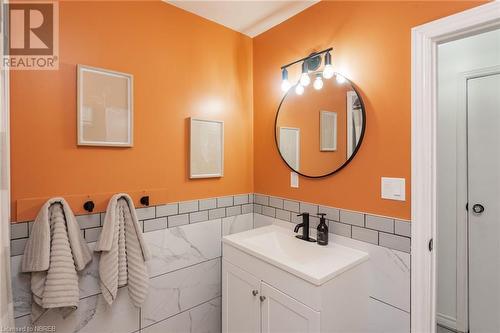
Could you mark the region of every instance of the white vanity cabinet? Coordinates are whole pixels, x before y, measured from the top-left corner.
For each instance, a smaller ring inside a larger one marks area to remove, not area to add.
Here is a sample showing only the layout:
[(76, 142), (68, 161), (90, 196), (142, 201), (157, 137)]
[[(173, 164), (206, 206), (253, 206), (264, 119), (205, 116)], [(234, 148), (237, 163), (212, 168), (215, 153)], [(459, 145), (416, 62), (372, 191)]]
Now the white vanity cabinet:
[(261, 320), (261, 303), (260, 299), (261, 293), (260, 280), (254, 276), (231, 264), (223, 260), (222, 270), (223, 300), (222, 308), (224, 321), (223, 324), (223, 332), (260, 332)]
[(320, 331), (320, 313), (310, 308), (289, 296), (272, 287), (261, 281), (261, 292), (263, 296), (261, 311), (261, 333), (281, 332), (314, 333)]
[(368, 305), (369, 304), (367, 266), (368, 255), (363, 252), (334, 244), (323, 247), (297, 239), (291, 231), (277, 226), (270, 226), (223, 237), (222, 285), (222, 329), (224, 333), (283, 333), (295, 332), (299, 333), (348, 332), (367, 332)]
[(310, 308), (246, 272), (224, 260), (222, 269), (223, 275), (223, 332), (230, 333), (239, 333), (261, 332), (265, 333), (280, 332), (314, 333), (320, 331), (320, 313)]

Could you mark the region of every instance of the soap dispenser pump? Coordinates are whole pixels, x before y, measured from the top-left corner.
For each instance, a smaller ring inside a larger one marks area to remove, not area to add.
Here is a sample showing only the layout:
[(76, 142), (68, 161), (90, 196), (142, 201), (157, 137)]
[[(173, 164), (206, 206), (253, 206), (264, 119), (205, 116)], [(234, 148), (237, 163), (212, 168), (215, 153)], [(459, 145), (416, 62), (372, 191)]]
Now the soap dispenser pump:
[(317, 243), (320, 245), (324, 245), (322, 246), (328, 245), (328, 227), (326, 223), (325, 215), (327, 214), (323, 213), (319, 213), (320, 218), (320, 222), (317, 228)]

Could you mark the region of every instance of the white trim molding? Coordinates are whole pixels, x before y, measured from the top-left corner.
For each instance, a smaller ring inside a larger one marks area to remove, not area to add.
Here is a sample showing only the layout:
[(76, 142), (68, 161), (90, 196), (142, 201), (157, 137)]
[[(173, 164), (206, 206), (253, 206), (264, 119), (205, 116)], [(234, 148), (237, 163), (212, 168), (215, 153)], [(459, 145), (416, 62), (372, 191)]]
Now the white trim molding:
[(437, 116), (436, 91), (436, 67), (437, 63), (436, 52), (438, 44), (476, 34), (485, 31), (500, 27), (500, 2), (493, 2), (416, 27), (412, 29), (412, 187), (412, 227), (411, 295), (411, 329), (413, 333), (436, 332), (436, 251), (429, 251), (429, 242), (436, 238), (436, 122)]
[(437, 324), (439, 324), (439, 325), (447, 328), (453, 330), (457, 330), (457, 319), (450, 316), (444, 315), (446, 314), (437, 313)]
[[(8, 66), (0, 69), (0, 224), (0, 284), (2, 287), (0, 293), (0, 327), (4, 327), (8, 330), (14, 327), (14, 318), (10, 259), (10, 239), (11, 201), (10, 197), (11, 193), (10, 174), (11, 167), (10, 162), (10, 75)], [(8, 25), (9, 11), (4, 0), (0, 0), (0, 33), (1, 37), (0, 44), (0, 55), (4, 56), (4, 49), (9, 46), (3, 43), (9, 40), (4, 38), (5, 30)]]

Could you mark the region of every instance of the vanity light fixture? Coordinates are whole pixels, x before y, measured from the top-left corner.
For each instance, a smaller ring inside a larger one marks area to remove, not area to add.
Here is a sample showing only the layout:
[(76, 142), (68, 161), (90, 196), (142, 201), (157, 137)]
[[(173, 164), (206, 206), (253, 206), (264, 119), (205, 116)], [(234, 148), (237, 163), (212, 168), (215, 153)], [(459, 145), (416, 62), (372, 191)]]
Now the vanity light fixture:
[(300, 83), (296, 85), (295, 89), (295, 93), (298, 95), (302, 95), (304, 92), (304, 85), (303, 87)]
[(317, 74), (313, 84), (314, 89), (318, 90), (322, 89), (323, 85), (323, 81), (321, 77), (321, 74)]
[(291, 87), (291, 85), (288, 79), (288, 72), (286, 68), (285, 67), (282, 71), (282, 81), (281, 88), (283, 92), (287, 92)]
[(300, 79), (300, 84), (305, 87), (309, 85), (310, 83), (310, 78), (308, 72), (308, 66), (306, 61), (305, 60), (302, 64), (302, 73)]
[[(331, 79), (336, 74), (333, 69), (331, 52), (334, 48), (329, 48), (318, 52), (315, 52), (306, 57), (299, 59), (281, 67), (282, 73), (282, 77), (281, 90), (286, 93), (292, 86), (288, 78), (288, 67), (296, 64), (301, 63), (302, 69), (299, 81), (295, 86), (295, 93), (298, 95), (302, 95), (305, 89), (311, 82), (311, 75), (315, 76), (313, 84), (314, 89), (321, 90), (324, 84), (323, 79)], [(345, 77), (337, 75), (337, 82), (340, 84), (345, 82)], [(319, 70), (323, 61), (324, 59), (324, 69)]]
[(325, 79), (329, 79), (333, 77), (334, 75), (334, 71), (333, 69), (331, 56), (330, 52), (326, 52), (325, 56), (324, 57), (325, 66), (323, 70), (323, 76)]

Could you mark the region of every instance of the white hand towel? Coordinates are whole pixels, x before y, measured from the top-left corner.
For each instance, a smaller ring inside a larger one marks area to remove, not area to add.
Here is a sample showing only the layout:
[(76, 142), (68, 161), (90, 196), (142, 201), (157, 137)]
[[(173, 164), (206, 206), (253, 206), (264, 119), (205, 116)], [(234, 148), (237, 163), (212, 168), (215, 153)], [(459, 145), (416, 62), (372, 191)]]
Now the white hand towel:
[(32, 309), (32, 318), (34, 322), (49, 308), (67, 308), (66, 311), (73, 311), (78, 306), (79, 298), (78, 277), (77, 272), (83, 269), (92, 259), (91, 253), (82, 235), (78, 224), (69, 206), (63, 198), (54, 198), (47, 201), (42, 207), (33, 225), (30, 237), (25, 248), (22, 264), (22, 272), (31, 272), (31, 289), (33, 298)]
[(140, 307), (144, 301), (147, 295), (149, 279), (147, 269), (146, 262), (151, 257), (142, 237), (142, 231), (138, 222), (132, 199), (126, 194), (116, 194), (111, 199), (108, 205), (104, 221), (103, 229), (96, 245), (95, 251), (101, 251), (99, 266), (100, 285), (103, 295), (108, 304), (112, 304), (116, 298), (118, 287), (128, 285), (129, 293), (132, 302), (135, 306)]

